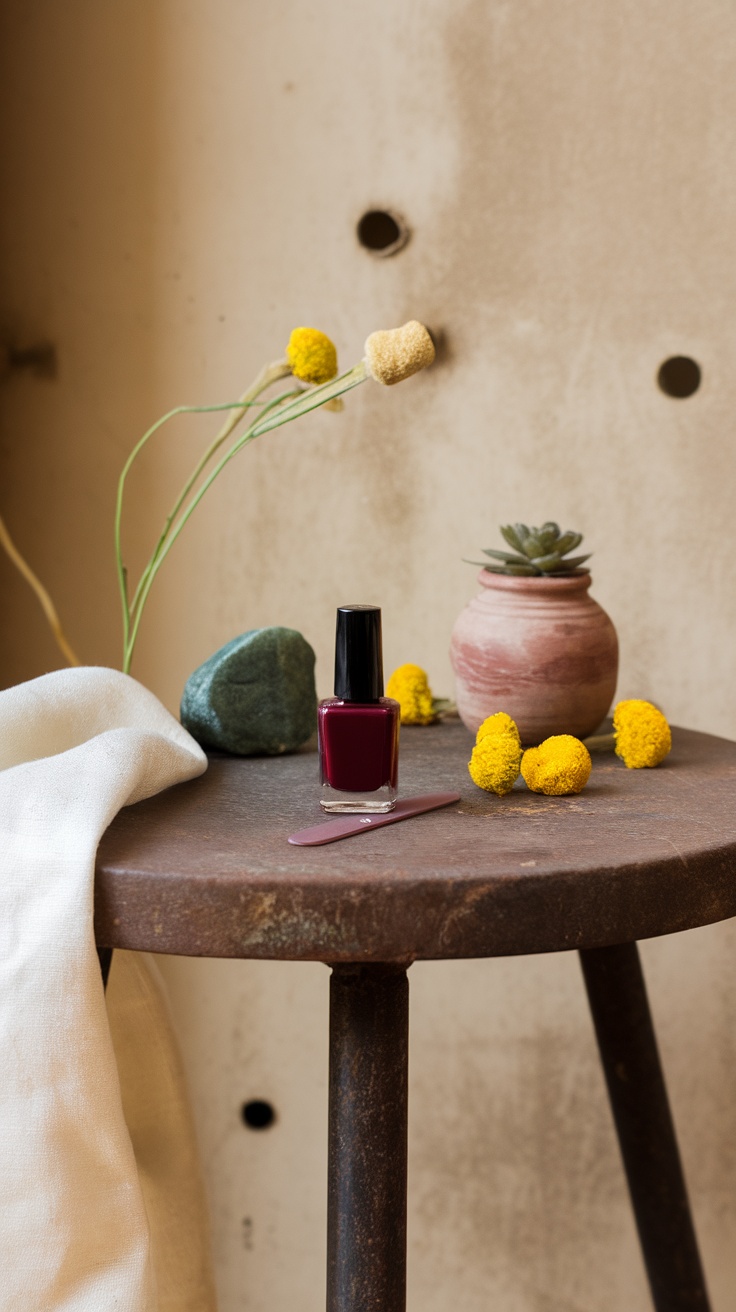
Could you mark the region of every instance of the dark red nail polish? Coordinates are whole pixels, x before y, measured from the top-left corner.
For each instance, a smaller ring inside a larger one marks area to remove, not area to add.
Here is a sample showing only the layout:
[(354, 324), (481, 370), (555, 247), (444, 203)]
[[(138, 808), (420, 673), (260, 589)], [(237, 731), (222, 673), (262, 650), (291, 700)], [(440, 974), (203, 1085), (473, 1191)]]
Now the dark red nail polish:
[(393, 809), (397, 797), (400, 713), (399, 702), (383, 696), (381, 613), (378, 607), (353, 605), (338, 608), (337, 615), (335, 666), (335, 695), (320, 702), (318, 713), (318, 734), (321, 780), (321, 806), (328, 812), (387, 812)]

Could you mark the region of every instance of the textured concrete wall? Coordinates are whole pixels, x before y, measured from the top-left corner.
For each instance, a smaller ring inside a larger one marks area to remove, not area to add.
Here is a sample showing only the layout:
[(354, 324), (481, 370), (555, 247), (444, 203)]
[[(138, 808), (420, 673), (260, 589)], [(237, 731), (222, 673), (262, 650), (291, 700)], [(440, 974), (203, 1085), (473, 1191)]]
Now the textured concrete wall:
[[(383, 605), (388, 666), (411, 659), (427, 666), (437, 693), (451, 692), (448, 631), (476, 585), (463, 558), (496, 541), (499, 521), (556, 519), (583, 532), (593, 554), (594, 594), (613, 616), (623, 644), (620, 695), (654, 696), (676, 722), (736, 736), (732, 673), (736, 618), (730, 539), (734, 465), (736, 21), (727, 0), (527, 3), (277, 3), (6, 0), (2, 13), (2, 334), (15, 346), (55, 340), (60, 368), (54, 381), (14, 372), (0, 383), (2, 511), (18, 541), (50, 587), (84, 660), (118, 663), (118, 622), (110, 541), (115, 478), (134, 437), (170, 405), (230, 400), (283, 345), (294, 323), (323, 326), (351, 364), (369, 331), (418, 316), (441, 337), (441, 359), (431, 373), (389, 392), (368, 385), (350, 396), (344, 415), (317, 414), (247, 451), (198, 512), (153, 591), (134, 671), (175, 710), (186, 675), (219, 644), (246, 628), (278, 622), (300, 628), (317, 649), (320, 692), (329, 692), (334, 605), (351, 599)], [(439, 1312), (455, 1299), (471, 1312), (496, 1304), (509, 1312), (644, 1312), (648, 1301), (574, 957), (416, 966), (412, 969), (411, 1308)], [(211, 1190), (223, 1312), (322, 1306), (327, 973), (322, 967), (164, 962), (191, 1072)], [(736, 1275), (732, 1239), (736, 1210), (733, 928), (724, 925), (645, 947), (645, 959), (716, 1307), (728, 1306)], [(129, 557), (138, 563), (213, 423), (187, 419), (152, 451), (134, 482)], [(53, 667), (56, 657), (33, 600), (2, 560), (2, 678), (6, 684)], [(403, 213), (413, 233), (403, 252), (383, 261), (355, 241), (356, 219), (374, 205)], [(668, 398), (655, 384), (660, 362), (674, 354), (692, 355), (704, 370), (701, 389), (687, 401)], [(239, 1104), (257, 1095), (274, 1101), (278, 1124), (259, 1136), (239, 1123)]]

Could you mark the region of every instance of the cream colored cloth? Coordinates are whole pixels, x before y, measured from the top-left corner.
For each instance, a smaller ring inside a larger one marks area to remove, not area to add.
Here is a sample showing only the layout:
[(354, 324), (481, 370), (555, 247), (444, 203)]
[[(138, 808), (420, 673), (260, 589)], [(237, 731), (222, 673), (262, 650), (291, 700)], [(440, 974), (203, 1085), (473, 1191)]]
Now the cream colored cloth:
[(217, 1312), (209, 1239), (209, 1221), (192, 1118), (187, 1097), (184, 1074), (166, 1000), (165, 987), (154, 960), (137, 952), (115, 952), (107, 990), (107, 1008), (120, 1077), (124, 1115), (133, 1145), (151, 1231), (152, 1252), (158, 1293), (157, 1312)]
[[(150, 1106), (141, 1141), (146, 1148), (148, 1185), (142, 1188), (126, 1123), (93, 935), (93, 886), (95, 855), (99, 837), (120, 808), (201, 773), (207, 766), (202, 750), (149, 692), (126, 675), (109, 669), (81, 668), (60, 671), (0, 693), (0, 1272), (0, 1312), (159, 1312), (144, 1193), (154, 1200), (158, 1192), (150, 1183), (160, 1143), (155, 1145), (157, 1112)], [(160, 1051), (157, 1060), (170, 1094), (179, 1081), (174, 1062)], [(138, 1012), (152, 1012), (151, 990), (140, 987)], [(136, 1007), (129, 994), (128, 1036), (120, 1044), (129, 1051)], [(182, 1123), (179, 1093), (168, 1098), (169, 1110)], [(126, 1097), (141, 1110), (130, 1077)], [(159, 1224), (159, 1237), (172, 1227)]]

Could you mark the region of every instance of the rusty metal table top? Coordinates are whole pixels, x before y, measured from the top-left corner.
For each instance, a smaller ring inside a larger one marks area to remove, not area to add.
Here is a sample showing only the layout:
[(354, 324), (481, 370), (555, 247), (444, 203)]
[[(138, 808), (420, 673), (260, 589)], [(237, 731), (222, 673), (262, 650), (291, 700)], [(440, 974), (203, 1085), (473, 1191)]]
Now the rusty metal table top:
[(104, 836), (98, 854), (95, 905), (96, 934), (99, 945), (195, 956), (366, 962), (494, 956), (597, 947), (685, 930), (736, 915), (736, 742), (676, 729), (671, 757), (655, 770), (629, 770), (611, 754), (595, 754), (590, 783), (578, 797), (547, 798), (518, 786), (503, 800), (475, 788), (466, 772), (473, 739), (459, 722), (448, 722), (426, 728), (402, 728), (400, 793), (460, 790), (460, 804), (326, 846), (309, 848), (289, 846), (288, 835), (324, 818), (319, 808), (316, 753), (306, 752), (275, 758), (212, 758), (206, 775), (121, 812)]

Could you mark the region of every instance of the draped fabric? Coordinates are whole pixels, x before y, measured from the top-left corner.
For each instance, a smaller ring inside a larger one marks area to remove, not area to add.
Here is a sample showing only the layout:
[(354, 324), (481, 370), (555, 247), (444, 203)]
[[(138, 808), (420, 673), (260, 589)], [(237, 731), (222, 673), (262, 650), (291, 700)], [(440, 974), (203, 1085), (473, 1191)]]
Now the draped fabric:
[[(0, 1312), (160, 1312), (173, 1306), (164, 1287), (157, 1294), (155, 1268), (166, 1271), (166, 1261), (154, 1261), (146, 1205), (162, 1205), (155, 1174), (171, 1148), (171, 1118), (185, 1136), (191, 1133), (171, 1036), (151, 1000), (157, 994), (138, 969), (117, 984), (122, 989), (118, 1043), (129, 1062), (136, 1045), (135, 1012), (148, 1015), (148, 1089), (142, 1098), (139, 1072), (126, 1079), (127, 1099), (138, 1120), (137, 1135), (149, 1147), (145, 1172), (139, 1173), (124, 1110), (93, 933), (94, 858), (100, 837), (119, 809), (205, 771), (206, 759), (198, 746), (150, 692), (127, 676), (108, 668), (62, 670), (0, 693), (0, 1271)], [(156, 1083), (163, 1092), (160, 1151), (153, 1151)], [(162, 1243), (172, 1229), (159, 1215), (152, 1229)], [(204, 1301), (177, 1304), (181, 1309), (211, 1307), (211, 1285)], [(200, 1213), (184, 1204), (189, 1226), (199, 1226)], [(191, 1143), (183, 1158), (195, 1162)], [(200, 1270), (200, 1293), (209, 1283)], [(178, 1239), (186, 1243), (186, 1224)]]

